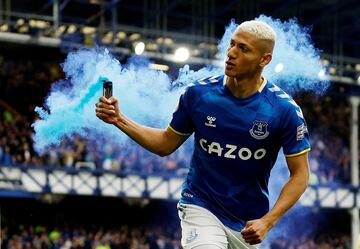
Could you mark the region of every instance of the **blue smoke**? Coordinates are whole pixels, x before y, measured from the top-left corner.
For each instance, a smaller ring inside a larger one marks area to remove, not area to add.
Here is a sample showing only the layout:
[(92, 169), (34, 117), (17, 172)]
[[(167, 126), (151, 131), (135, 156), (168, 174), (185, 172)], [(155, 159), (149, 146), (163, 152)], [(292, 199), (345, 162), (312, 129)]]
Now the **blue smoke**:
[[(327, 80), (326, 69), (320, 62), (320, 51), (314, 47), (310, 34), (311, 29), (307, 27), (301, 27), (295, 18), (285, 22), (262, 15), (255, 20), (263, 21), (273, 28), (276, 34), (276, 42), (271, 63), (265, 69), (263, 73), (269, 81), (274, 82), (288, 92), (293, 93), (301, 91), (309, 91), (320, 95), (324, 93), (329, 86), (329, 81)], [(222, 58), (226, 58), (226, 51), (233, 32), (236, 30), (237, 25), (233, 19), (227, 27), (224, 34), (218, 45), (218, 49)], [(282, 64), (283, 68), (279, 73), (275, 71), (277, 65)], [(326, 73), (319, 78), (320, 72)]]
[[(178, 78), (172, 82), (171, 77), (160, 71), (152, 70), (148, 68), (149, 61), (136, 57), (130, 59), (124, 66), (105, 49), (82, 49), (70, 53), (62, 66), (67, 79), (54, 83), (45, 101), (44, 108), (37, 106), (35, 110), (41, 118), (33, 124), (35, 148), (39, 153), (45, 153), (50, 145), (59, 145), (63, 137), (70, 137), (76, 133), (91, 139), (107, 138), (122, 144), (128, 138), (116, 128), (101, 121), (95, 115), (95, 104), (102, 93), (101, 76), (113, 81), (113, 95), (118, 98), (121, 111), (134, 120), (143, 124), (159, 127), (165, 127), (170, 120), (172, 112), (184, 87), (195, 80), (201, 78), (223, 73), (224, 67), (209, 66), (193, 72), (188, 65), (180, 69)], [(319, 50), (314, 47), (309, 35), (310, 29), (300, 27), (295, 19), (284, 22), (263, 15), (256, 19), (267, 22), (276, 31), (277, 39), (273, 59), (264, 72), (266, 78), (292, 93), (299, 91), (308, 91), (318, 94), (324, 93), (329, 85), (329, 81), (325, 79), (319, 79), (319, 72), (326, 69), (320, 63)], [(270, 189), (272, 205), (276, 199), (282, 186), (289, 175), (283, 158), (275, 167), (272, 173)], [(218, 49), (222, 60), (226, 59), (226, 52), (231, 36), (237, 25), (234, 21), (231, 21), (218, 45)], [(285, 232), (278, 226), (270, 233), (267, 241), (271, 241), (275, 237)], [(275, 68), (281, 63), (284, 70), (275, 73)], [(295, 219), (307, 214), (301, 211)], [(283, 223), (289, 223), (287, 217)], [(280, 185), (278, 179), (283, 179)], [(294, 217), (291, 212), (289, 217)]]
[[(223, 67), (208, 66), (194, 72), (188, 65), (180, 69), (178, 78), (172, 82), (170, 77), (161, 71), (152, 70), (148, 68), (149, 61), (138, 57), (130, 59), (126, 65), (122, 65), (105, 49), (82, 49), (69, 53), (62, 66), (66, 76), (64, 80), (54, 83), (44, 105), (45, 109), (37, 106), (35, 110), (41, 118), (33, 124), (35, 148), (39, 153), (44, 153), (49, 145), (58, 145), (63, 137), (77, 133), (89, 137), (89, 134), (101, 134), (121, 143), (126, 140), (126, 136), (120, 132), (114, 127), (104, 123), (95, 117), (95, 104), (102, 93), (101, 77), (105, 77), (113, 82), (113, 94), (119, 99), (121, 111), (126, 115), (138, 122), (163, 127), (170, 121), (171, 114), (181, 93), (183, 87), (197, 79), (223, 73)], [(264, 72), (265, 76), (273, 82), (286, 83), (285, 88), (295, 90), (307, 90), (317, 93), (321, 93), (325, 91), (328, 85), (328, 81), (318, 79), (318, 73), (323, 68), (319, 60), (319, 52), (312, 44), (308, 29), (300, 27), (295, 20), (283, 22), (261, 15), (258, 19), (264, 21), (274, 28), (277, 34), (277, 44), (275, 48), (273, 61)], [(233, 20), (227, 28), (218, 46), (221, 56), (225, 60), (227, 47), (232, 33), (237, 26)], [(283, 63), (284, 67), (283, 71), (275, 74), (274, 69), (277, 63)]]
[[(311, 29), (307, 27), (300, 27), (295, 18), (285, 22), (261, 15), (258, 20), (266, 22), (275, 30), (277, 37), (276, 44), (274, 50), (274, 55), (271, 63), (264, 69), (264, 74), (271, 82), (279, 82), (278, 84), (287, 91), (292, 93), (300, 91), (310, 91), (316, 94), (323, 94), (329, 86), (329, 82), (326, 76), (322, 77), (318, 76), (320, 72), (326, 72), (326, 68), (320, 63), (320, 51), (314, 47), (310, 34)], [(280, 63), (283, 65), (283, 70), (278, 73), (274, 73), (276, 68)]]

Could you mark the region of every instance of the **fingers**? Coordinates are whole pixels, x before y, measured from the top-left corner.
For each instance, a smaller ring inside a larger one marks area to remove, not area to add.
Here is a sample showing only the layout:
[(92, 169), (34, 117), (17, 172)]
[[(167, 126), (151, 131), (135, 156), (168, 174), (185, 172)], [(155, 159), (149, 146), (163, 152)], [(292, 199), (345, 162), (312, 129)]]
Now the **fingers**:
[(245, 242), (251, 245), (259, 244), (263, 241), (260, 239), (251, 239), (249, 240), (245, 240)]
[(245, 234), (245, 236), (242, 232), (243, 238), (245, 241), (247, 243), (251, 245), (258, 244), (262, 242), (262, 240), (260, 234), (254, 231), (253, 232)]
[(99, 99), (99, 103), (105, 103), (103, 104), (113, 105), (117, 104), (118, 101), (117, 98), (113, 97), (110, 97), (108, 100), (106, 97), (102, 96)]
[(241, 233), (243, 236), (252, 235), (255, 231), (252, 227), (247, 225), (241, 232)]
[(108, 99), (103, 96), (99, 97), (99, 102), (95, 104), (96, 108), (96, 116), (100, 119), (108, 123), (112, 124), (116, 122), (118, 114), (119, 114), (118, 100), (116, 98), (112, 97)]
[(117, 101), (114, 97), (114, 99), (107, 99), (103, 96), (99, 98), (99, 102), (95, 104), (97, 111), (104, 110), (115, 110), (115, 105), (113, 105), (117, 103)]
[(115, 116), (110, 116), (106, 114), (100, 113), (96, 113), (96, 116), (101, 120), (109, 124), (115, 124), (116, 120), (114, 117)]
[(117, 98), (113, 97), (111, 97), (108, 99), (112, 105), (114, 105), (118, 102)]
[(259, 231), (253, 228), (252, 223), (248, 222), (245, 227), (241, 232), (242, 235), (245, 241), (246, 242), (251, 245), (258, 244), (262, 242), (262, 237)]
[(245, 229), (249, 228), (253, 225), (254, 221), (252, 220), (248, 221), (247, 220), (245, 227)]
[(250, 239), (259, 238), (260, 236), (260, 234), (255, 231), (253, 231), (245, 233), (241, 232), (241, 233), (244, 239)]
[(99, 102), (96, 104), (96, 108), (97, 107), (108, 109), (113, 109), (118, 108), (118, 100), (116, 98), (112, 97), (108, 99), (104, 98), (106, 97), (103, 97), (103, 96), (99, 98)]
[(102, 103), (98, 103), (97, 102), (95, 112), (96, 110), (96, 116), (102, 120), (106, 122), (110, 122), (110, 120), (114, 118), (116, 116), (116, 112), (114, 106)]
[(116, 114), (115, 110), (111, 109), (109, 111), (109, 109), (97, 107), (96, 109), (96, 113), (105, 114), (109, 116), (112, 116)]
[(103, 113), (100, 113), (96, 112), (96, 116), (101, 119), (103, 120), (107, 120), (112, 118), (113, 117)]
[(115, 110), (115, 106), (113, 105), (101, 102), (95, 104), (96, 108), (97, 111), (104, 110), (113, 111)]
[(108, 115), (112, 116), (110, 115), (114, 115), (116, 114), (115, 107), (112, 105), (110, 105), (106, 103), (100, 102), (95, 104), (96, 108), (96, 114), (104, 114)]

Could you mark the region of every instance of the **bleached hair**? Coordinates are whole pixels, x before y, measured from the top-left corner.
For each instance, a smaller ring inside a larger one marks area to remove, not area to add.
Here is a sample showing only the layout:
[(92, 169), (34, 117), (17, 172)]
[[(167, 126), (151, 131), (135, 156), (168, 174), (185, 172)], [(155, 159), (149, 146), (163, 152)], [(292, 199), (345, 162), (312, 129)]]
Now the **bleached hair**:
[(269, 25), (264, 22), (260, 21), (252, 20), (250, 21), (246, 21), (240, 24), (237, 28), (243, 31), (248, 32), (254, 34), (257, 38), (261, 39), (270, 40), (275, 42), (276, 37), (276, 33), (275, 32)]

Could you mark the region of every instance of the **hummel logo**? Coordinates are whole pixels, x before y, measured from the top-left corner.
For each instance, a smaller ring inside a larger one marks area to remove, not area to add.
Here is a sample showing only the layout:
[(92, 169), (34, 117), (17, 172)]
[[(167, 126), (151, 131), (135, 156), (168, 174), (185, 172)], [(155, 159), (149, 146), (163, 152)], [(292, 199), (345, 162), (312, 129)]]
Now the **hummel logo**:
[(205, 122), (205, 125), (211, 127), (216, 127), (215, 120), (216, 122), (216, 117), (211, 116), (207, 116), (207, 122)]

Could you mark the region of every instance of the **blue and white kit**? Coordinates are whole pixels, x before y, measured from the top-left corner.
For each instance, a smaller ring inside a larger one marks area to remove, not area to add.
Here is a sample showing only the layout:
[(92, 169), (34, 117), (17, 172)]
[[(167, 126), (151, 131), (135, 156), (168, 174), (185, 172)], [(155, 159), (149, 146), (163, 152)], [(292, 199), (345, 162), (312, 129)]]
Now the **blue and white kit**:
[(300, 155), (310, 150), (309, 137), (305, 120), (300, 108), (291, 97), (277, 86), (265, 80), (259, 90), (254, 94), (246, 98), (237, 98), (233, 95), (225, 84), (225, 75), (219, 75), (196, 81), (181, 95), (178, 106), (169, 125), (174, 132), (181, 135), (188, 136), (194, 133), (195, 146), (188, 175), (182, 189), (180, 203), (187, 204), (194, 204), (207, 209), (212, 213), (226, 226), (236, 231), (241, 231), (248, 220), (260, 218), (269, 211), (268, 186), (270, 172), (277, 158), (280, 149), (282, 148), (286, 157), (290, 157)]

